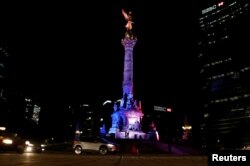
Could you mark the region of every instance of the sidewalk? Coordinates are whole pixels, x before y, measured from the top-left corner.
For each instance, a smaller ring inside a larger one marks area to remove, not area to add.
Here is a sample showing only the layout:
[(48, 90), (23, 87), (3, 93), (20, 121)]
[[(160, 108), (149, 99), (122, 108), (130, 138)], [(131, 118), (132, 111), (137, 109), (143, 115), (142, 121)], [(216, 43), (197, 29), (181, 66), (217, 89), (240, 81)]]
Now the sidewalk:
[(180, 145), (172, 144), (171, 147), (171, 152), (169, 152), (169, 148), (167, 143), (157, 142), (148, 141), (144, 141), (140, 142), (141, 141), (135, 142), (130, 141), (126, 142), (122, 142), (121, 144), (122, 148), (122, 153), (130, 154), (128, 153), (136, 154), (135, 151), (135, 146), (138, 150), (138, 154), (160, 154), (179, 155), (204, 155), (201, 151), (190, 146), (184, 145)]
[(158, 143), (157, 146), (158, 144), (158, 148), (167, 153), (169, 153), (175, 155), (203, 155), (203, 153), (199, 150), (189, 146), (184, 145), (180, 145), (172, 144), (171, 147), (171, 152), (168, 151), (168, 147), (169, 145), (165, 143)]

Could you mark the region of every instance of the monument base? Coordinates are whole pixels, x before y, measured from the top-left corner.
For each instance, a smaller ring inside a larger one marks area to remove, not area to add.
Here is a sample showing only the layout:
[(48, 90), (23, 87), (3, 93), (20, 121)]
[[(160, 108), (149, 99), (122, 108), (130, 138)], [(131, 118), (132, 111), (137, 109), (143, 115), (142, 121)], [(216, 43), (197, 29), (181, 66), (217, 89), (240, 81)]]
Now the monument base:
[(115, 138), (118, 139), (146, 139), (150, 138), (147, 136), (149, 135), (143, 132), (137, 131), (117, 131), (115, 134)]

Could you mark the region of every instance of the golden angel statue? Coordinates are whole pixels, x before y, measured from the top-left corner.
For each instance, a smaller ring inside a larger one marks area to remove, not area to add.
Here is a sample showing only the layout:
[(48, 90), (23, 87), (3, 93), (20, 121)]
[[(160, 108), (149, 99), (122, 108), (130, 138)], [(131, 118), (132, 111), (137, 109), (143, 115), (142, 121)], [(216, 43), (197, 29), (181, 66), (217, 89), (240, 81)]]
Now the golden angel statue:
[(127, 30), (128, 31), (132, 30), (132, 22), (133, 24), (132, 19), (132, 12), (131, 11), (127, 14), (122, 8), (122, 13), (124, 17), (127, 22), (127, 24), (125, 26)]

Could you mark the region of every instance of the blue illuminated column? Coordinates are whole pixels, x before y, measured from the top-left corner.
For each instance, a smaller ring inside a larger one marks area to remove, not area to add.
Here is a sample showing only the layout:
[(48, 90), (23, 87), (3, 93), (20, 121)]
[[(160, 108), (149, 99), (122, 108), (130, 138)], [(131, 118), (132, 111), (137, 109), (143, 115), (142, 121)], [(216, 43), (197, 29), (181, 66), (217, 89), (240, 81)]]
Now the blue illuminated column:
[(136, 38), (132, 38), (126, 35), (124, 39), (122, 39), (122, 45), (123, 45), (125, 50), (124, 63), (123, 80), (123, 98), (126, 95), (130, 95), (129, 97), (133, 98), (133, 49), (135, 45), (137, 40)]

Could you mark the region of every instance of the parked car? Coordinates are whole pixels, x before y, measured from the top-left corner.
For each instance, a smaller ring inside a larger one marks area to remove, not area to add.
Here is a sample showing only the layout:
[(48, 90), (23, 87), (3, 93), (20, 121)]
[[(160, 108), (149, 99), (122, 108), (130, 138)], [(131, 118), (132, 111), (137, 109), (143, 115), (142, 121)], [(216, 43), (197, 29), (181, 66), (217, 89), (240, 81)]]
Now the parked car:
[(80, 140), (78, 141), (74, 141), (73, 145), (74, 153), (78, 155), (82, 154), (84, 152), (97, 152), (102, 155), (105, 155), (110, 152), (119, 152), (120, 150), (120, 146), (117, 144), (113, 142), (108, 141), (107, 139), (98, 137), (90, 136), (86, 136), (84, 137), (80, 137)]

